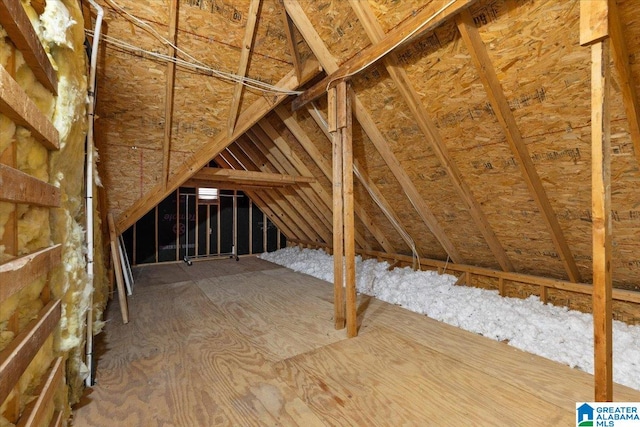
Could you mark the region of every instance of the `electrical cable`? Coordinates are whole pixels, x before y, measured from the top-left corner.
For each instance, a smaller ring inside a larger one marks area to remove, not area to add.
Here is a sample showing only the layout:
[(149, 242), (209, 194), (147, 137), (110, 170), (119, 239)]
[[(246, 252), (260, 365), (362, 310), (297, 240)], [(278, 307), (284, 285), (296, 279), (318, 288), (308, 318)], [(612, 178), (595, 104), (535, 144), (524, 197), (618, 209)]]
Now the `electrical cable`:
[(447, 8), (453, 4), (457, 0), (450, 0), (449, 2), (437, 11), (430, 17), (421, 24), (416, 28), (410, 32), (399, 41), (385, 51), (379, 54), (378, 56), (356, 70), (349, 73), (345, 75), (336, 77), (329, 81), (326, 87), (326, 91), (328, 91), (332, 83), (335, 81), (347, 78), (352, 76), (356, 74), (370, 66), (389, 53), (395, 49), (400, 45), (406, 41), (419, 31)]
[[(165, 54), (149, 51), (109, 36), (103, 36), (103, 40), (108, 43), (130, 51), (141, 53), (165, 61), (173, 62), (177, 65), (203, 72), (219, 78), (228, 82), (239, 83), (258, 91), (272, 93), (277, 93), (289, 95), (300, 95), (303, 91), (296, 91), (285, 89), (244, 76), (240, 76), (235, 74), (215, 69), (202, 62), (174, 44), (159, 33), (150, 25), (142, 19), (136, 17), (128, 12), (113, 0), (106, 0), (110, 5), (123, 14), (125, 18), (136, 26), (150, 33), (164, 45), (174, 49), (192, 62)], [(86, 30), (87, 34), (92, 34), (91, 30)]]

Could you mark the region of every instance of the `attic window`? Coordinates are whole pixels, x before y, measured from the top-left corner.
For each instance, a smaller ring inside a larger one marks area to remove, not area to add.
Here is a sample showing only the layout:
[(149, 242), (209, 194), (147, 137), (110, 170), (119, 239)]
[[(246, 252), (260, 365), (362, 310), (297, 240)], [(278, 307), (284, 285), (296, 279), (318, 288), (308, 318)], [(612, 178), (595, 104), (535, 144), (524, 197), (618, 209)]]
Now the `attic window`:
[(213, 188), (199, 187), (198, 190), (198, 197), (201, 202), (206, 203), (217, 203), (219, 196), (219, 191), (217, 188)]

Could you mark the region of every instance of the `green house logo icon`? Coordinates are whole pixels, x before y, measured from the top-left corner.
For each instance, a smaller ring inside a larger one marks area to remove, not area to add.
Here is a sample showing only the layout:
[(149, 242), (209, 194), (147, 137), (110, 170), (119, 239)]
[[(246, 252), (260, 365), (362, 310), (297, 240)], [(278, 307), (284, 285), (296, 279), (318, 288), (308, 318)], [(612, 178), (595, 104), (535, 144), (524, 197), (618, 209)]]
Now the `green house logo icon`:
[(589, 426), (590, 427), (594, 426), (594, 408), (588, 404), (584, 403), (576, 409), (576, 426), (581, 427), (585, 427)]

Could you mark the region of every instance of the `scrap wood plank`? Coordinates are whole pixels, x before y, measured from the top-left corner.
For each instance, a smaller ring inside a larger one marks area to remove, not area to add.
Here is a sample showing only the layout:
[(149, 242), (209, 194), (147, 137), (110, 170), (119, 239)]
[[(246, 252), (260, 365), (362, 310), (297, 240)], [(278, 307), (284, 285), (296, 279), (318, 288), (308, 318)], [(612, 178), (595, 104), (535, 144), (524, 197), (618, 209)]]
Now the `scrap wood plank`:
[(64, 357), (57, 357), (52, 363), (43, 380), (34, 393), (37, 397), (26, 406), (16, 426), (17, 427), (38, 426), (42, 425), (49, 409), (54, 404), (53, 399), (55, 393), (58, 389), (62, 381), (64, 373)]
[(46, 53), (20, 1), (11, 0), (0, 0), (0, 24), (5, 30), (11, 40), (22, 53), (25, 61), (35, 75), (37, 80), (48, 90), (57, 96), (57, 74)]
[(6, 300), (12, 295), (18, 292), (31, 283), (40, 276), (47, 273), (61, 262), (61, 244), (58, 244), (11, 260), (0, 265), (0, 283), (3, 283), (0, 287), (0, 303)]
[[(237, 75), (243, 78), (246, 76), (247, 69), (254, 38), (258, 12), (260, 8), (261, 0), (251, 0), (248, 11), (244, 37), (242, 41), (240, 57)], [(228, 131), (228, 136), (232, 136), (235, 126), (239, 107), (244, 85), (242, 82), (237, 82), (234, 88), (229, 114), (227, 127)], [(301, 77), (296, 68), (297, 78)]]
[(4, 402), (7, 397), (25, 370), (59, 322), (61, 315), (61, 300), (55, 300), (49, 302), (45, 307), (40, 310), (37, 318), (28, 323), (24, 330), (17, 335), (13, 340), (0, 354), (0, 402)]
[[(45, 115), (39, 110), (35, 104), (9, 73), (9, 72), (0, 66), (0, 113), (5, 115), (17, 124), (26, 128), (32, 133), (32, 136), (50, 150), (59, 150), (59, 135), (57, 130)], [(9, 0), (0, 0), (1, 4)]]
[(60, 207), (60, 190), (56, 187), (40, 180), (30, 175), (6, 165), (0, 164), (0, 201), (29, 204), (34, 206), (55, 207)]
[(113, 265), (115, 273), (120, 307), (122, 319), (124, 324), (128, 324), (129, 320), (127, 297), (123, 280), (124, 278), (119, 252), (119, 246), (117, 243), (117, 234), (112, 214), (108, 214), (108, 223), (110, 243), (111, 255)]

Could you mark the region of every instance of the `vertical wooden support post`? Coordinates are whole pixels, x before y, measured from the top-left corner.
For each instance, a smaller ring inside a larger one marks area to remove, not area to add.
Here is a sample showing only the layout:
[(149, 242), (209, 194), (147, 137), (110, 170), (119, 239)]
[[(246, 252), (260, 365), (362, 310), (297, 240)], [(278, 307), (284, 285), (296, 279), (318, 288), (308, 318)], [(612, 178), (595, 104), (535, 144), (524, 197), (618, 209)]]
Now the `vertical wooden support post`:
[(120, 261), (119, 250), (114, 222), (112, 214), (108, 214), (108, 223), (110, 239), (111, 256), (116, 278), (120, 306), (123, 323), (127, 324), (129, 320), (128, 317), (128, 309), (127, 298), (123, 278), (123, 273)]
[(594, 393), (596, 401), (613, 401), (612, 322), (611, 219), (610, 138), (610, 123), (608, 97), (610, 72), (608, 0), (593, 0), (580, 3), (580, 42), (583, 46), (590, 45), (592, 55), (591, 76), (592, 178), (592, 231), (593, 253), (593, 309), (594, 331)]
[(253, 203), (251, 199), (249, 199), (249, 255), (253, 255)]
[(332, 136), (333, 177), (333, 246), (334, 268), (334, 320), (336, 329), (341, 329), (345, 327), (344, 283), (343, 264), (343, 256), (344, 252), (343, 245), (343, 209), (342, 186), (342, 133), (339, 129), (337, 118), (338, 113), (337, 94), (337, 90), (335, 87), (328, 90), (328, 126)]
[(591, 46), (592, 52), (592, 191), (593, 279), (594, 353), (595, 379), (595, 401), (613, 401), (612, 389), (612, 288), (611, 255), (611, 214), (610, 142), (608, 96), (609, 66), (609, 39), (604, 40)]
[(268, 238), (267, 229), (267, 225), (268, 225), (267, 221), (267, 217), (266, 213), (263, 212), (263, 252), (267, 254), (267, 247), (268, 249), (267, 242), (267, 236)]
[(344, 125), (341, 129), (342, 138), (343, 198), (343, 214), (345, 267), (346, 291), (346, 313), (347, 333), (348, 337), (357, 337), (357, 311), (355, 257), (354, 193), (353, 182), (353, 159), (352, 136), (352, 97), (348, 82), (341, 82), (338, 86), (338, 111), (340, 115), (338, 119), (339, 123)]
[(503, 297), (505, 296), (504, 281), (505, 280), (501, 277), (499, 277), (498, 281), (498, 285), (499, 295)]

